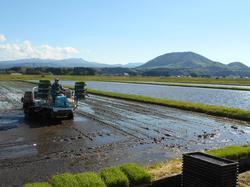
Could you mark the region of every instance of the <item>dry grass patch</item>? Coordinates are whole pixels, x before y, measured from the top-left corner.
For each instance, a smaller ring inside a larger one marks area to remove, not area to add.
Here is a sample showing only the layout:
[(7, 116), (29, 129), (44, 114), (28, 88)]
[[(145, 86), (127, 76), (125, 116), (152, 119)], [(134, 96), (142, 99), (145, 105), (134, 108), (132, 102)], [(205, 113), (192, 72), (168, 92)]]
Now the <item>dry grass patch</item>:
[(182, 171), (182, 160), (180, 159), (174, 159), (176, 160), (172, 160), (160, 162), (155, 164), (146, 166), (145, 168), (152, 177), (153, 180), (155, 180), (165, 176), (169, 176), (181, 173)]
[(250, 171), (243, 173), (239, 175), (238, 180), (238, 187), (249, 187), (250, 185)]

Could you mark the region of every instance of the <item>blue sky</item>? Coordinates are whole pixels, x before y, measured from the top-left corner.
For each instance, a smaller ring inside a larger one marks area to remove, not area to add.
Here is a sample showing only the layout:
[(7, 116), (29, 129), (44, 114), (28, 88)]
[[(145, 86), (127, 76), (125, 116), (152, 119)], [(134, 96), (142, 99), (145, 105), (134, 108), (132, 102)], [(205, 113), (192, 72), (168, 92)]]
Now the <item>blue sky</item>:
[(183, 51), (193, 51), (203, 55), (211, 59), (225, 63), (236, 61), (240, 61), (250, 65), (250, 0), (207, 0), (207, 1), (195, 0), (93, 0), (1, 0), (0, 5), (0, 60), (35, 57), (40, 58), (57, 58), (80, 57), (87, 60), (111, 64), (133, 62), (145, 62), (159, 55), (170, 52)]

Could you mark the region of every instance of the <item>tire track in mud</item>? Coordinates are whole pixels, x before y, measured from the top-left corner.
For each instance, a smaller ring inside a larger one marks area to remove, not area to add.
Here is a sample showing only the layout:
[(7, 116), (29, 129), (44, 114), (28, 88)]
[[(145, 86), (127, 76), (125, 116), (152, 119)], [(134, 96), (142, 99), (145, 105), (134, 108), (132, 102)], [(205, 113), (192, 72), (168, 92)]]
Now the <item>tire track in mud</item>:
[[(77, 111), (77, 113), (85, 116), (96, 121), (100, 122), (100, 125), (102, 125), (106, 127), (111, 127), (119, 131), (124, 135), (129, 136), (131, 136), (137, 139), (142, 140), (140, 137), (135, 136), (135, 135), (128, 132), (117, 127), (117, 126), (110, 123), (107, 123), (103, 121), (103, 120), (99, 118), (95, 115), (85, 112), (81, 111)], [(80, 105), (84, 106), (82, 104), (82, 103)]]
[[(150, 116), (157, 124), (157, 120), (164, 118), (170, 120), (176, 120), (184, 122), (188, 122), (188, 120), (182, 119), (175, 117), (173, 113), (172, 116), (165, 114), (158, 110), (158, 108), (154, 108), (154, 110), (150, 110), (152, 106), (148, 106), (145, 104), (136, 103), (132, 103), (120, 100), (115, 100), (108, 98), (102, 98), (93, 96), (90, 100), (88, 100), (84, 103), (81, 103), (82, 107), (87, 106), (85, 103), (90, 105), (95, 107), (95, 114), (91, 116), (101, 121), (111, 120), (106, 123), (109, 124), (117, 121), (117, 123), (121, 122), (127, 122), (133, 120), (133, 124), (137, 124), (139, 129), (135, 129), (135, 125), (131, 128), (124, 126), (120, 126), (114, 125), (117, 129), (125, 128), (132, 131), (132, 132), (141, 134), (146, 137), (152, 139), (156, 137), (148, 135), (149, 128), (149, 124), (144, 122), (143, 118), (137, 117), (136, 118), (132, 115), (139, 113), (146, 116)], [(168, 134), (174, 131), (173, 130), (156, 127), (158, 126), (154, 124), (150, 124), (150, 129), (154, 132), (156, 136), (172, 136), (176, 138), (183, 139), (183, 138)], [(82, 112), (86, 114), (89, 115), (89, 112)], [(140, 129), (146, 131), (144, 132), (140, 131)]]
[[(192, 146), (196, 147), (200, 145), (202, 150), (205, 147), (223, 146), (226, 144), (241, 144), (250, 141), (250, 128), (243, 125), (245, 123), (235, 120), (229, 120), (206, 115), (200, 115), (196, 113), (165, 107), (141, 103), (133, 102), (99, 96), (92, 95), (79, 103), (79, 112), (86, 116), (112, 126), (119, 130), (122, 130), (135, 136), (143, 140), (152, 141), (152, 143), (162, 144), (166, 146), (188, 147)], [(237, 125), (237, 130), (233, 128)]]
[[(109, 98), (103, 98), (104, 100), (100, 102), (85, 101), (92, 106), (95, 106), (95, 114), (91, 114), (91, 112), (86, 111), (79, 109), (81, 110), (77, 112), (86, 116), (103, 123), (107, 126), (111, 126), (116, 129), (123, 132), (124, 133), (134, 137), (141, 140), (149, 139), (154, 140), (156, 136), (150, 136), (147, 131), (149, 130), (149, 129), (141, 127), (142, 121), (140, 121), (128, 116), (132, 114), (126, 111), (130, 109), (127, 105), (126, 110), (125, 110), (118, 107), (113, 102), (110, 106), (110, 103), (106, 101), (106, 99), (109, 100)], [(139, 122), (141, 126), (138, 126), (134, 125), (130, 127), (122, 125), (121, 127), (121, 123), (129, 124), (132, 119), (134, 124)], [(87, 107), (86, 103), (80, 102), (80, 107)], [(97, 103), (101, 104), (97, 107), (96, 105)], [(156, 132), (159, 136), (160, 132), (157, 131)], [(94, 98), (98, 100), (100, 98)], [(131, 113), (136, 113), (134, 111)], [(145, 132), (143, 131), (141, 130), (145, 130)]]
[[(180, 148), (181, 144), (173, 143), (175, 145), (169, 145), (165, 142), (171, 140), (172, 142), (177, 140), (181, 141), (185, 141), (185, 138), (179, 137), (175, 135), (168, 129), (150, 129), (155, 126), (152, 124), (144, 123), (142, 119), (138, 118), (129, 117), (129, 115), (132, 115), (142, 111), (144, 115), (155, 115), (155, 113), (151, 114), (152, 112), (149, 111), (148, 108), (143, 105), (128, 102), (120, 100), (115, 100), (108, 98), (103, 97), (99, 98), (94, 97), (94, 101), (90, 100), (85, 101), (85, 103), (81, 102), (80, 106), (84, 107), (89, 106), (85, 104), (87, 103), (91, 106), (95, 106), (95, 114), (91, 114), (91, 112), (85, 112), (80, 109), (80, 113), (84, 115), (100, 122), (104, 123), (108, 126), (111, 126), (120, 131), (122, 131), (139, 139), (145, 143), (161, 144), (161, 145), (169, 147), (174, 147), (176, 146)], [(125, 125), (130, 123), (134, 125), (130, 127)], [(121, 102), (122, 107), (119, 108)], [(99, 104), (96, 106), (97, 102)], [(114, 111), (119, 113), (114, 113)], [(112, 103), (108, 102), (111, 101)], [(132, 106), (129, 105), (132, 104)], [(154, 119), (157, 120), (157, 118)]]
[(80, 130), (75, 127), (72, 127), (72, 129), (73, 129), (81, 135), (87, 138), (92, 141), (95, 140), (93, 138), (88, 135), (84, 133)]

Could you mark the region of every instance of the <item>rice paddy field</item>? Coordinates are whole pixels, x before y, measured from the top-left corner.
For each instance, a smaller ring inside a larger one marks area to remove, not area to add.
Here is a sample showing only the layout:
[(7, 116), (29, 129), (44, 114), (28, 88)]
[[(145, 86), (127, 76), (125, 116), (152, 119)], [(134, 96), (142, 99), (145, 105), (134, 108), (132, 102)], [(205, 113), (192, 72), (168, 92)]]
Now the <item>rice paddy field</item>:
[[(125, 94), (130, 94), (139, 95), (157, 98), (163, 99), (167, 99), (181, 101), (185, 101), (195, 103), (199, 103), (203, 104), (230, 107), (244, 109), (250, 110), (250, 91), (233, 90), (221, 89), (199, 88), (195, 87), (169, 86), (157, 85), (149, 84), (151, 85), (145, 84), (123, 83), (111, 82), (91, 81), (87, 81), (88, 88), (97, 90), (115, 92)], [(70, 86), (74, 85), (74, 81), (62, 81), (62, 84)]]
[(186, 152), (205, 150), (223, 147), (229, 145), (250, 144), (250, 126), (249, 122), (219, 117), (157, 105), (89, 94), (87, 98), (80, 102), (74, 120), (58, 121), (25, 121), (22, 109), (21, 98), (24, 92), (30, 90), (34, 85), (26, 82), (10, 81), (0, 81), (0, 181), (4, 184), (9, 184), (9, 186), (22, 186), (22, 184), (32, 182), (49, 181), (51, 177), (57, 173), (80, 173), (86, 171), (98, 171), (105, 167), (111, 166), (128, 162), (133, 162), (141, 164), (145, 166), (179, 157)]

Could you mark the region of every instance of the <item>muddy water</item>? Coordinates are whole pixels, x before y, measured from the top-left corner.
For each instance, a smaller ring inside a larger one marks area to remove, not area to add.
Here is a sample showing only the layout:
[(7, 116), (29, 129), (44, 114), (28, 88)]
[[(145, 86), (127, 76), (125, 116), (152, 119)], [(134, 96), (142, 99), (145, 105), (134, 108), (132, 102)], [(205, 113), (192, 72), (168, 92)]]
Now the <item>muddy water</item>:
[[(107, 82), (87, 81), (87, 86), (92, 89), (108, 91), (121, 93), (142, 95), (147, 96), (175, 100), (187, 101), (196, 103), (200, 103), (212, 105), (217, 105), (245, 109), (250, 109), (250, 91), (228, 90), (219, 89), (199, 88), (190, 87), (172, 86), (151, 85), (141, 84), (123, 83)], [(73, 85), (73, 81), (63, 81), (63, 84), (68, 85)]]
[[(250, 142), (250, 128), (247, 123), (219, 118), (215, 118), (210, 116), (163, 107), (119, 100), (91, 95), (86, 100), (79, 103), (79, 108), (73, 121), (46, 121), (42, 120), (30, 121), (24, 121), (21, 107), (20, 98), (25, 90), (29, 90), (34, 85), (16, 82), (0, 82), (0, 93), (3, 101), (7, 101), (7, 105), (3, 104), (0, 113), (0, 124), (3, 128), (0, 132), (0, 182), (6, 186), (21, 186), (24, 182), (49, 180), (49, 177), (55, 173), (66, 172), (96, 171), (103, 167), (125, 162), (136, 162), (145, 164), (177, 157), (184, 152), (209, 148), (219, 147), (231, 144), (244, 144)], [(8, 126), (15, 127), (10, 129)]]

